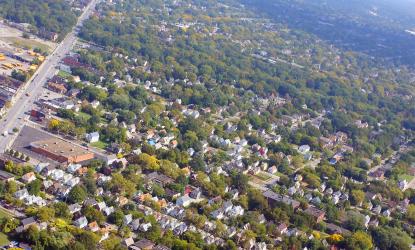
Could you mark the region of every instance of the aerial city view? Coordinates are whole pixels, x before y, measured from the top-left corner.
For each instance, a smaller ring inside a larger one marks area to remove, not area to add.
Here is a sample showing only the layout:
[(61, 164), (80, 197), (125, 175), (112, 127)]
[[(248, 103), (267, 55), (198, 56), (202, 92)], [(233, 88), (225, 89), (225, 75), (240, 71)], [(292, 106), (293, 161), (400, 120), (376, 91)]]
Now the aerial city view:
[(415, 250), (415, 0), (0, 0), (0, 249), (67, 250), (240, 250), (341, 250)]

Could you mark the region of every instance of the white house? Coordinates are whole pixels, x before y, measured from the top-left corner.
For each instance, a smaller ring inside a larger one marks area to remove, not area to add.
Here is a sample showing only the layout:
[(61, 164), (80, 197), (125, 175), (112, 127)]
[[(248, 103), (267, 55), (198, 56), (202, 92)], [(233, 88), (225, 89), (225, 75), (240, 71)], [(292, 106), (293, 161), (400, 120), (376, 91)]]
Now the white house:
[(64, 171), (59, 169), (54, 169), (50, 175), (52, 179), (56, 181), (62, 179), (64, 174)]
[(83, 217), (81, 217), (78, 219), (74, 221), (74, 225), (79, 228), (83, 228), (87, 226), (88, 225), (88, 221), (84, 215)]
[(49, 163), (40, 163), (36, 165), (35, 168), (35, 172), (40, 173), (45, 167), (49, 166)]
[(65, 181), (65, 185), (70, 186), (68, 187), (73, 187), (77, 185), (80, 181), (80, 178), (79, 177), (75, 177), (70, 179), (66, 182)]
[(78, 169), (82, 167), (81, 164), (69, 164), (67, 168), (67, 171), (70, 173), (75, 173)]
[(92, 132), (94, 133), (90, 133), (85, 135), (85, 139), (90, 143), (98, 142), (100, 137), (98, 132)]
[(82, 207), (81, 205), (77, 204), (72, 204), (68, 206), (68, 208), (71, 214), (73, 214), (77, 212), (81, 211)]
[(186, 195), (183, 196), (179, 197), (176, 201), (176, 205), (183, 207), (186, 207), (190, 205), (190, 204), (195, 200)]
[(151, 223), (144, 223), (139, 226), (140, 231), (147, 232), (151, 227)]
[(140, 223), (140, 219), (136, 219), (132, 221), (130, 226), (133, 231), (137, 231), (139, 229)]
[(401, 190), (405, 190), (408, 184), (408, 183), (405, 179), (400, 181), (399, 180), (398, 186)]
[(128, 214), (124, 216), (123, 220), (123, 224), (126, 225), (130, 224), (132, 222), (133, 218), (132, 219), (132, 214)]
[(104, 214), (107, 216), (108, 216), (114, 212), (115, 211), (114, 207), (110, 206), (112, 207), (107, 207), (103, 209)]
[(212, 211), (210, 215), (211, 215), (211, 217), (215, 219), (220, 220), (224, 218), (224, 214), (222, 209), (219, 209)]
[(234, 217), (241, 216), (244, 214), (244, 209), (240, 206), (233, 206), (233, 207), (228, 213), (230, 217)]
[(24, 189), (19, 190), (14, 193), (15, 198), (19, 199), (20, 200), (21, 200), (28, 196), (29, 194), (27, 190), (27, 189), (24, 188)]
[(301, 154), (305, 154), (309, 152), (311, 148), (310, 147), (309, 145), (301, 145), (298, 149), (298, 150)]

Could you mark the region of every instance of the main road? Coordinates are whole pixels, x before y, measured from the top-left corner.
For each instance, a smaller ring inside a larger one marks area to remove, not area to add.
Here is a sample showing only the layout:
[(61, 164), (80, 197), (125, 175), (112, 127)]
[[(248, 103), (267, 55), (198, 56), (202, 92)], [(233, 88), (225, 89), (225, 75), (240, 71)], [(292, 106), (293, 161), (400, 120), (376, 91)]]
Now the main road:
[[(29, 110), (42, 93), (44, 84), (46, 83), (47, 79), (51, 78), (56, 73), (56, 69), (62, 57), (69, 52), (70, 52), (77, 39), (77, 30), (82, 26), (83, 22), (89, 18), (99, 0), (92, 0), (85, 8), (83, 12), (79, 17), (75, 26), (70, 33), (68, 33), (64, 39), (46, 59), (31, 78), (19, 91), (14, 98), (14, 102), (0, 122), (0, 134), (7, 132), (11, 132), (14, 128), (20, 129), (25, 124), (25, 112)], [(1, 135), (0, 138), (0, 152), (3, 152), (10, 147), (17, 135)]]

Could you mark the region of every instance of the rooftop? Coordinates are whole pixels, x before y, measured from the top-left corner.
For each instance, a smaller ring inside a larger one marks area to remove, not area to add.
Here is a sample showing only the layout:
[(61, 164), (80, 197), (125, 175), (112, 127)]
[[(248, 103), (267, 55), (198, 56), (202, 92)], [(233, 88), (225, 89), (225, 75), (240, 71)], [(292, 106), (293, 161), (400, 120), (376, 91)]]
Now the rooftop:
[(58, 138), (50, 138), (50, 139), (33, 142), (30, 145), (31, 147), (40, 148), (54, 154), (66, 157), (75, 157), (81, 155), (83, 155), (93, 153), (88, 150), (81, 147), (75, 144), (70, 143)]

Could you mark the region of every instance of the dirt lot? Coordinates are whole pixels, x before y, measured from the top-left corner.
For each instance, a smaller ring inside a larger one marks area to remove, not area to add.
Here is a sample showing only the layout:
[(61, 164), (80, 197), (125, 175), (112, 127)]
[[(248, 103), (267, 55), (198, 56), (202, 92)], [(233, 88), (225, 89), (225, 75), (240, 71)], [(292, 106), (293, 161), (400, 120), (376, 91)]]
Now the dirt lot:
[(1, 40), (14, 46), (22, 48), (31, 49), (38, 47), (45, 50), (50, 52), (52, 50), (57, 46), (57, 44), (53, 42), (44, 40), (33, 36), (32, 37), (31, 39), (26, 39), (21, 36), (23, 36), (23, 32), (19, 30), (12, 27), (8, 26), (1, 21), (3, 20), (0, 20), (0, 40)]
[[(10, 75), (13, 70), (29, 71), (30, 67), (30, 62), (38, 56), (31, 54), (33, 49), (39, 48), (43, 51), (51, 52), (55, 48), (56, 44), (52, 42), (39, 39), (35, 37), (29, 39), (23, 38), (23, 32), (17, 29), (10, 27), (5, 24), (0, 20), (0, 74)], [(25, 60), (20, 59), (24, 58)]]

